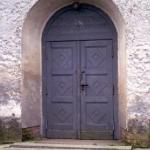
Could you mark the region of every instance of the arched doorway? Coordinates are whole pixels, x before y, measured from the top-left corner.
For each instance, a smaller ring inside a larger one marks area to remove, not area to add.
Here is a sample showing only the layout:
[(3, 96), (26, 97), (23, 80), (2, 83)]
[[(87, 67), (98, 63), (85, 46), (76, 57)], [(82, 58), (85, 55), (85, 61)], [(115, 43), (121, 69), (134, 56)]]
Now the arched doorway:
[(93, 6), (85, 4), (75, 3), (62, 9), (53, 15), (53, 16), (48, 22), (44, 30), (43, 37), (43, 100), (44, 122), (44, 130), (46, 137), (53, 138), (69, 138), (92, 139), (114, 139), (115, 132), (117, 132), (117, 104), (117, 82), (117, 54), (116, 47), (117, 35), (115, 27), (107, 15), (99, 9)]

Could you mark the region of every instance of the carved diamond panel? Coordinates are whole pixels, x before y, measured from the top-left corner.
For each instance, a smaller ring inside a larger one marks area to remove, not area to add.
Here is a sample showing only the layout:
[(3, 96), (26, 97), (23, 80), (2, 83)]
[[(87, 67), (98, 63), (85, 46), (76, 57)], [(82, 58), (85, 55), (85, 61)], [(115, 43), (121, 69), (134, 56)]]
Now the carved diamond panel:
[(53, 57), (53, 62), (52, 60), (53, 66), (53, 70), (62, 69), (60, 70), (66, 69), (64, 70), (69, 69), (71, 69), (73, 65), (72, 53), (72, 49), (70, 48), (60, 48), (62, 49), (56, 48), (58, 49), (53, 49), (53, 55), (52, 53)]
[(73, 87), (72, 87), (73, 85), (72, 76), (54, 76), (53, 79), (53, 96), (72, 96), (73, 94)]
[(86, 91), (86, 95), (89, 96), (106, 96), (106, 97), (111, 95), (111, 91), (112, 92), (110, 84), (109, 84), (107, 76), (98, 76), (94, 75), (92, 76), (87, 76), (87, 82), (89, 86), (88, 87)]
[(87, 59), (86, 64), (87, 62), (87, 68), (96, 68), (100, 66), (101, 64), (105, 63), (106, 55), (106, 48), (104, 47), (89, 47), (85, 50), (87, 50)]
[(107, 117), (108, 113), (107, 110), (108, 108), (106, 107), (107, 105), (108, 104), (96, 103), (91, 104), (93, 103), (88, 103), (87, 106), (87, 124), (106, 124), (108, 120), (108, 115)]
[(69, 104), (65, 104), (59, 103), (61, 104), (55, 104), (53, 105), (53, 109), (52, 113), (53, 119), (54, 123), (53, 121), (54, 125), (56, 122), (56, 124), (63, 123), (71, 123), (73, 120), (73, 109), (72, 104), (67, 103)]

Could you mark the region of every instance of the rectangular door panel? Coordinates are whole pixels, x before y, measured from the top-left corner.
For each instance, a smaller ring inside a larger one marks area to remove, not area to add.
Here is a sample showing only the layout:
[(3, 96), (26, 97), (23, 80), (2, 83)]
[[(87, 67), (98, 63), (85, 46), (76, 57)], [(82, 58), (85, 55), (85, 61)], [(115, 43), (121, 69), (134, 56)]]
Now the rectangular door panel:
[(77, 50), (76, 42), (48, 42), (47, 45), (47, 89), (48, 93), (47, 98), (47, 119), (48, 117), (47, 124), (47, 137), (52, 138), (77, 138), (77, 125), (76, 127), (77, 119), (76, 111), (77, 93), (77, 76), (75, 71), (77, 68), (77, 53), (76, 48)]
[(112, 83), (112, 41), (107, 40), (97, 40), (95, 41), (85, 41), (81, 42), (81, 69), (82, 75), (81, 84), (86, 85), (82, 87), (81, 88), (81, 138), (86, 139), (113, 139), (113, 128), (114, 124), (113, 119), (113, 110)]

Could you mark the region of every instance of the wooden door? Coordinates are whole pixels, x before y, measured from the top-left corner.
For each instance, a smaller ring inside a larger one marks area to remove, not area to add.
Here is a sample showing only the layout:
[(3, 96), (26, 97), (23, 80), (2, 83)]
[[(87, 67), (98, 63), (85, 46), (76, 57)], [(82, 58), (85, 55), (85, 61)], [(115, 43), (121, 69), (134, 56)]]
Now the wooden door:
[(81, 42), (81, 138), (84, 139), (113, 139), (114, 123), (113, 116), (114, 118), (113, 105), (113, 90), (112, 69), (112, 41), (100, 40), (97, 40), (93, 41), (85, 41)]
[(63, 42), (48, 42), (47, 45), (48, 52), (47, 65), (47, 98), (47, 111), (48, 115), (47, 130), (47, 136), (53, 138), (71, 138), (94, 139), (112, 139), (113, 137), (114, 122), (113, 117), (113, 92), (112, 69), (112, 41), (107, 40), (94, 40), (92, 41), (85, 41)]
[(77, 138), (77, 86), (78, 80), (76, 72), (77, 68), (77, 47), (76, 42), (47, 42), (47, 62), (46, 66), (47, 72), (46, 76), (47, 86), (47, 101), (46, 99), (47, 107), (47, 137), (52, 138)]
[(78, 8), (75, 8), (73, 4), (57, 12), (48, 22), (43, 34), (43, 74), (43, 108), (44, 132), (47, 138), (61, 138), (96, 139), (113, 139), (115, 130), (114, 127), (117, 127), (115, 120), (117, 120), (117, 106), (113, 107), (117, 100), (114, 98), (113, 85), (118, 82), (114, 80), (114, 75), (117, 80), (117, 72), (115, 72), (117, 65), (117, 60), (114, 61), (112, 50), (115, 52), (115, 60), (117, 56), (114, 47), (117, 35), (114, 25), (109, 18), (104, 12), (93, 6), (85, 4), (79, 4)]

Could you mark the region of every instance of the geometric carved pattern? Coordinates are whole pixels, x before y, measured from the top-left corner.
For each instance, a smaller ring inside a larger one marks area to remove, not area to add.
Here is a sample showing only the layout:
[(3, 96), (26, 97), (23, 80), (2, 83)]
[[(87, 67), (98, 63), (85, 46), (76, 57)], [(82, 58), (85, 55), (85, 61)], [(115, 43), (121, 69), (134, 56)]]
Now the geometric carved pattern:
[(89, 122), (97, 124), (106, 123), (107, 117), (107, 111), (108, 110), (104, 109), (106, 107), (102, 108), (104, 107), (96, 107), (96, 105), (101, 105), (102, 106), (102, 104), (98, 103), (100, 104), (91, 104), (90, 108), (89, 108), (88, 112), (87, 116), (88, 115)]
[(58, 96), (72, 96), (72, 87), (73, 89), (72, 85), (73, 87), (72, 82), (72, 77), (70, 76), (54, 76), (53, 79), (53, 83), (54, 81), (53, 86), (54, 84), (53, 91), (53, 95)]
[(53, 113), (53, 118), (54, 116), (56, 120), (57, 118), (57, 122), (62, 123), (69, 122), (67, 121), (71, 118), (69, 117), (72, 117), (72, 112), (68, 111), (68, 109), (67, 109), (61, 105), (57, 106), (57, 107)]
[(53, 69), (70, 69), (72, 66), (72, 50), (69, 48), (64, 48), (66, 49), (62, 48), (60, 49), (53, 49), (53, 62), (52, 60), (53, 65)]
[(103, 90), (107, 87), (106, 83), (103, 82), (102, 84), (102, 81), (97, 80), (92, 84), (92, 88), (96, 95), (98, 95), (102, 94)]
[(101, 112), (97, 109), (98, 110), (94, 110), (92, 113), (92, 114), (89, 115), (89, 116), (93, 122), (98, 124), (103, 123), (104, 123), (104, 118), (105, 118), (107, 114), (105, 113), (106, 114), (101, 114)]
[(89, 87), (88, 85), (87, 91), (87, 95), (90, 96), (109, 96), (108, 94), (110, 90), (107, 90), (107, 88), (109, 88), (107, 80), (107, 76), (96, 76), (92, 75), (94, 76), (87, 76), (87, 80)]
[(105, 48), (101, 47), (90, 47), (92, 48), (87, 48), (87, 67), (89, 68), (98, 67), (103, 63), (106, 58), (106, 52)]

